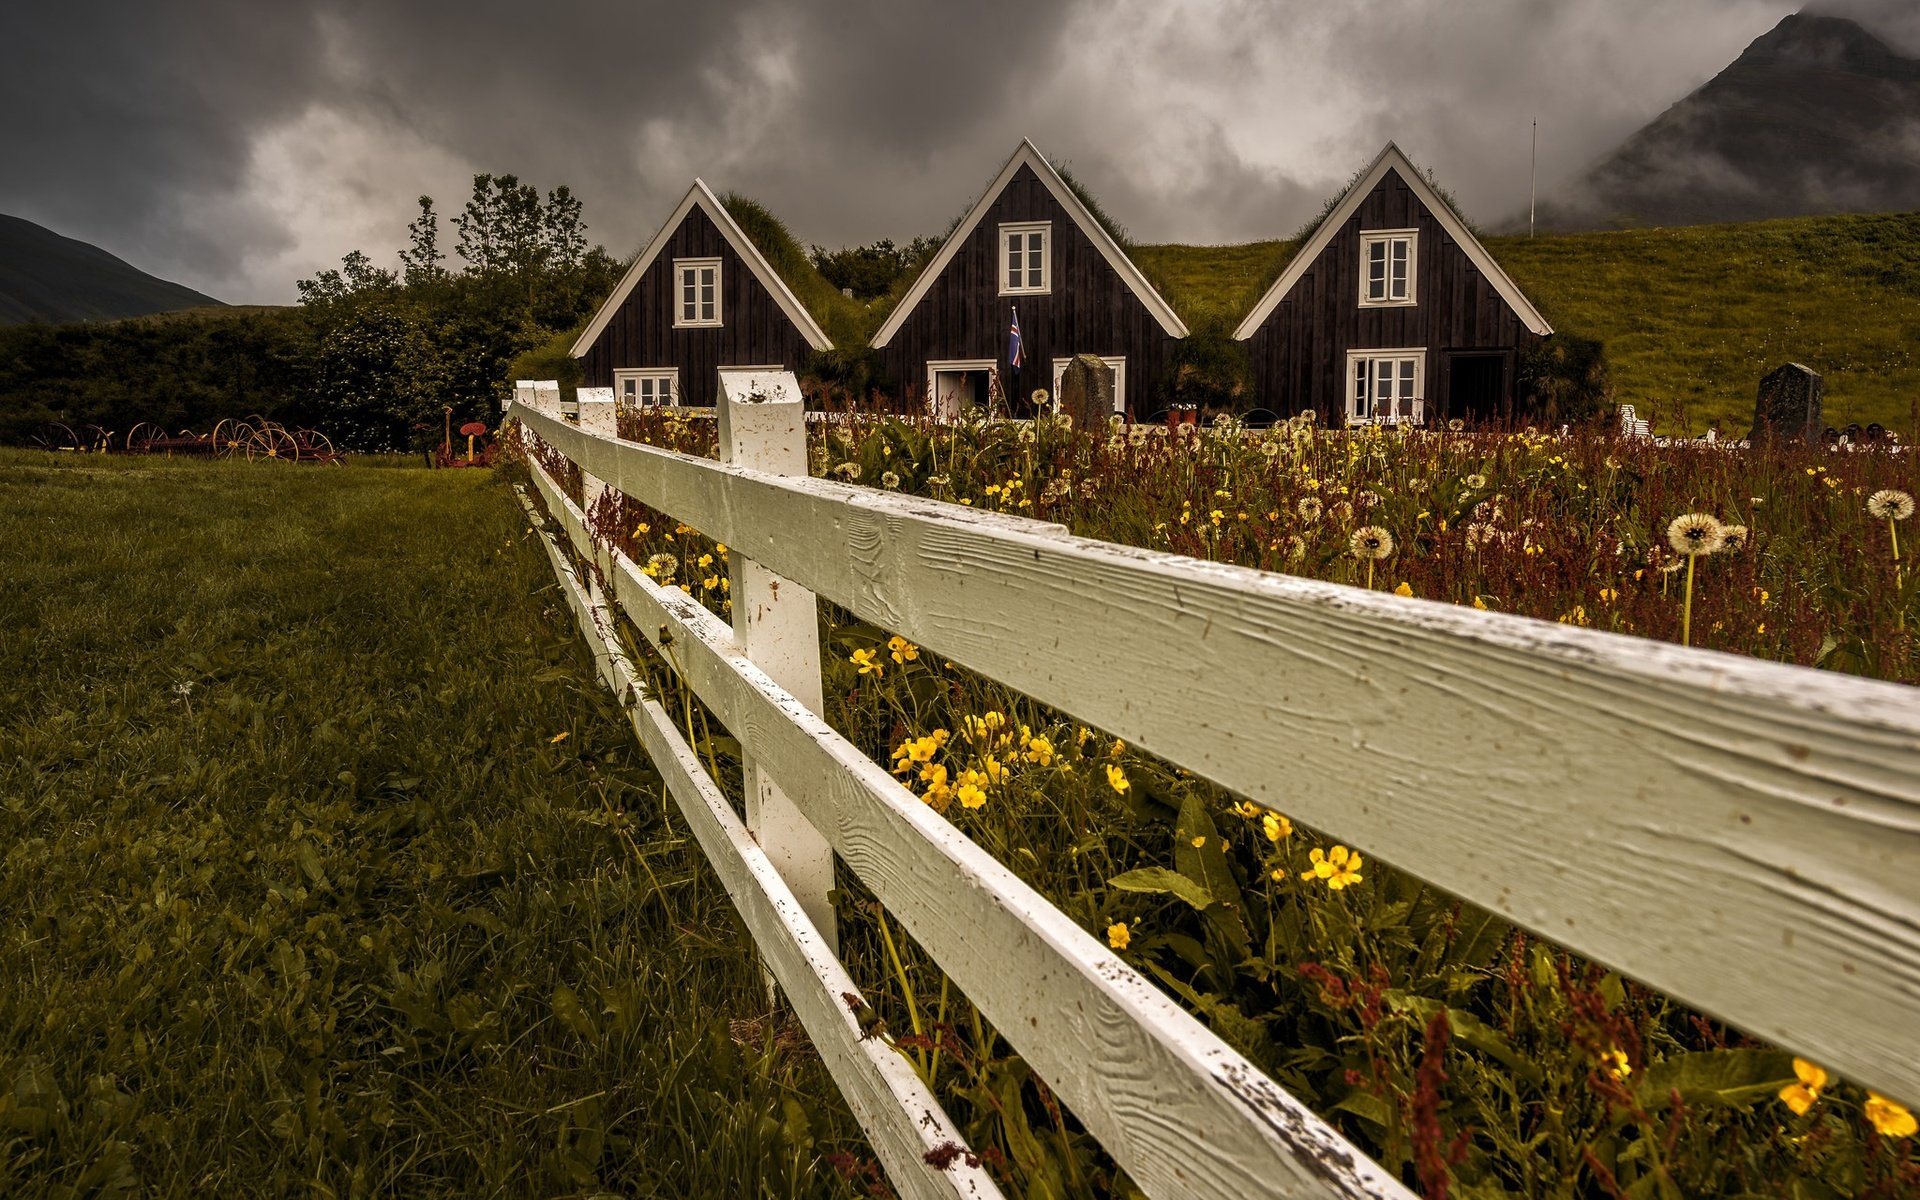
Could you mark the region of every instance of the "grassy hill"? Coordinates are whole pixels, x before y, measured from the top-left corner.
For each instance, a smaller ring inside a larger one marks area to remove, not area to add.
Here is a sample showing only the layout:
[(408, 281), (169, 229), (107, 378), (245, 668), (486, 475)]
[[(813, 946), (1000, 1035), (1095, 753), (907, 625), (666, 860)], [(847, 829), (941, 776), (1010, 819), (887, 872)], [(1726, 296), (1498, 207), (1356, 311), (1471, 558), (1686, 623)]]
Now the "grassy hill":
[[(1729, 435), (1747, 432), (1758, 379), (1785, 361), (1802, 361), (1826, 376), (1828, 421), (1835, 425), (1876, 421), (1915, 436), (1920, 394), (1920, 213), (1801, 218), (1744, 224), (1487, 239), (1486, 246), (1559, 329), (1604, 342), (1619, 403), (1633, 403), (1664, 432), (1698, 434), (1716, 419)], [(1267, 241), (1234, 246), (1140, 246), (1132, 253), (1190, 325), (1243, 315), (1298, 248), (1293, 242)]]
[(189, 288), (143, 272), (98, 247), (66, 237), (24, 219), (0, 214), (0, 324), (110, 320), (202, 306), (218, 306), (221, 302)]

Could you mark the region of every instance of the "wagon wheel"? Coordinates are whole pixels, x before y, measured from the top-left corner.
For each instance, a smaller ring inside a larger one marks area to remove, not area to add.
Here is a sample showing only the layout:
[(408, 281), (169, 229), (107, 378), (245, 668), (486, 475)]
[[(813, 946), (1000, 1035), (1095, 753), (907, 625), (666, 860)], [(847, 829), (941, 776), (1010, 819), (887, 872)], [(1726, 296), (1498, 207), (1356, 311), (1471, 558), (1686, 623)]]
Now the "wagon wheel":
[(31, 439), (32, 444), (41, 449), (52, 451), (72, 451), (80, 449), (80, 439), (71, 428), (60, 422), (50, 422), (40, 428)]
[(270, 424), (252, 434), (245, 444), (245, 452), (249, 461), (261, 459), (280, 459), (288, 461), (297, 461), (301, 453), (298, 441), (282, 427)]
[(125, 450), (131, 453), (151, 453), (151, 444), (165, 436), (161, 428), (149, 422), (138, 422), (128, 430), (123, 443)]
[(214, 453), (216, 457), (223, 458), (246, 452), (246, 447), (258, 431), (245, 421), (223, 420), (216, 428)]
[(88, 424), (82, 428), (80, 436), (80, 448), (87, 453), (104, 453), (110, 448), (113, 436), (112, 432), (96, 424)]
[(295, 437), (303, 444), (303, 457), (315, 458), (320, 462), (338, 466), (343, 465), (341, 456), (337, 453), (329, 438), (317, 430), (304, 429), (296, 431)]

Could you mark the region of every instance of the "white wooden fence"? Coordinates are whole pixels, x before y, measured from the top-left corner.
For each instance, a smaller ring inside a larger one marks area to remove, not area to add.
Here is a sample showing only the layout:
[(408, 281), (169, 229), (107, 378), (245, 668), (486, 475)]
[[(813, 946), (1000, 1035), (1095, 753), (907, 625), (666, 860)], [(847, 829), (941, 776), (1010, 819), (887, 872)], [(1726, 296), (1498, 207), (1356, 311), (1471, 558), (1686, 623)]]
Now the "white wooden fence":
[(590, 537), (582, 512), (536, 464), (533, 480), (575, 551), (596, 563), (610, 595), (578, 579), (557, 545), (549, 550), (607, 676), (900, 1192), (912, 1196), (997, 1195), (979, 1169), (929, 1167), (926, 1152), (962, 1138), (901, 1057), (861, 1031), (844, 998), (856, 992), (821, 928), (820, 848), (782, 846), (797, 830), (780, 815), (755, 838), (734, 815), (663, 711), (642, 697), (610, 631), (615, 604), (650, 641), (666, 636), (683, 677), (739, 739), (749, 764), (874, 893), (1150, 1196), (1408, 1196), (1396, 1181), (831, 729), (819, 714), (812, 625), (815, 593), (952, 660), (1387, 861), (1555, 941), (1894, 1098), (1920, 1102), (1920, 697), (1910, 688), (1074, 538), (1058, 526), (805, 477), (799, 392), (789, 380), (722, 373), (721, 451), (754, 464), (711, 462), (621, 440), (521, 401), (511, 415), (582, 469), (590, 489), (608, 485), (729, 545), (778, 594), (802, 598), (806, 621), (774, 616), (805, 646), (768, 646), (752, 626), (756, 605), (735, 591), (743, 634)]

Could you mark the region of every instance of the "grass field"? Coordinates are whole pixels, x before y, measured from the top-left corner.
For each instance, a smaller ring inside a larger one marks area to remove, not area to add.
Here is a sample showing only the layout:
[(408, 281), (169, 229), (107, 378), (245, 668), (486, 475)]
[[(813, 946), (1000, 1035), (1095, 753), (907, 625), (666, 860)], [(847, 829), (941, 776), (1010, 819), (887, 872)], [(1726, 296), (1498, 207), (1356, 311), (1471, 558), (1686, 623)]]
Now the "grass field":
[[(1914, 438), (1920, 429), (1920, 213), (1790, 219), (1756, 223), (1552, 236), (1487, 238), (1486, 247), (1560, 330), (1603, 341), (1618, 403), (1632, 403), (1665, 434), (1696, 436), (1717, 420), (1729, 436), (1744, 436), (1751, 422), (1758, 379), (1784, 362), (1799, 360), (1825, 375), (1828, 423), (1878, 422)], [(1237, 323), (1298, 247), (1296, 243), (1273, 241), (1231, 246), (1140, 246), (1131, 252), (1191, 325), (1216, 317)]]
[(803, 1038), (768, 1008), (745, 936), (587, 660), (512, 493), (486, 474), (83, 459), (0, 450), (0, 861), (0, 1195), (319, 1196), (434, 1195), (846, 1196), (821, 1156), (866, 1148)]

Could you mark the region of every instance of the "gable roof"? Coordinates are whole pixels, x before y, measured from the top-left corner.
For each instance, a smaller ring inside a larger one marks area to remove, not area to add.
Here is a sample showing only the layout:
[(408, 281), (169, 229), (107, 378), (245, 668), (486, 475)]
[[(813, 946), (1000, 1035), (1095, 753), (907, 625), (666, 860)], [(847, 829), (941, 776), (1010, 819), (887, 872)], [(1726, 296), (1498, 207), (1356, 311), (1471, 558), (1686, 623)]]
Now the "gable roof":
[(1317, 261), (1324, 250), (1390, 170), (1398, 175), (1532, 333), (1544, 336), (1554, 332), (1544, 317), (1486, 250), (1454, 210), (1393, 142), (1389, 142), (1359, 179), (1348, 190), (1295, 255), (1275, 283), (1247, 315), (1233, 334), (1236, 340), (1250, 339), (1281, 301)]
[(874, 349), (885, 347), (931, 288), (1022, 166), (1030, 167), (1059, 204), (1170, 336), (1185, 337), (1189, 331), (1183, 321), (1028, 138), (1023, 140), (989, 186), (961, 220), (942, 247), (870, 341)]
[(830, 350), (833, 344), (820, 325), (773, 268), (703, 180), (696, 178), (688, 193), (649, 244), (634, 261), (569, 351), (570, 357), (583, 358), (695, 206), (703, 210), (745, 264), (815, 350)]

